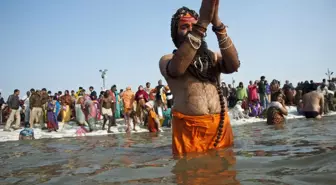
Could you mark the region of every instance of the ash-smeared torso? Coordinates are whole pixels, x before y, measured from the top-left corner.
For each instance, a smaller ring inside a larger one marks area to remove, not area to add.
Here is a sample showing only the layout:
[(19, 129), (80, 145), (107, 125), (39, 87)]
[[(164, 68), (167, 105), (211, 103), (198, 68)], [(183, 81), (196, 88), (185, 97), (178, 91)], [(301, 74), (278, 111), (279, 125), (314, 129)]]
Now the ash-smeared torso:
[(165, 70), (162, 69), (166, 67), (164, 63), (159, 65), (163, 74), (163, 75), (168, 83), (174, 98), (174, 102), (173, 111), (176, 111), (186, 115), (196, 115), (219, 114), (221, 110), (219, 96), (216, 84), (216, 82), (202, 82), (195, 77), (191, 75), (187, 70), (184, 75), (176, 78), (172, 78), (167, 75)]

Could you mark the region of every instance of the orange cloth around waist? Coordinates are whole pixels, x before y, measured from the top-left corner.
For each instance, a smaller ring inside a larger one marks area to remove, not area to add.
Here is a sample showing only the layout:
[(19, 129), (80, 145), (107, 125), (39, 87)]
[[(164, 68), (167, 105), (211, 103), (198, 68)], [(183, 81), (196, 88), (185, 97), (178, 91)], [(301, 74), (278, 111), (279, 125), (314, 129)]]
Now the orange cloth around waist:
[[(220, 115), (219, 114), (199, 116), (188, 116), (175, 111), (174, 110), (172, 123), (173, 127), (172, 146), (173, 154), (175, 155), (188, 153), (193, 152), (204, 152), (210, 149), (215, 148), (213, 145), (217, 136), (217, 132), (220, 119)], [(219, 148), (228, 147), (233, 145), (233, 132), (230, 124), (230, 120), (227, 112), (226, 111), (224, 122), (223, 132), (219, 142), (216, 148)]]

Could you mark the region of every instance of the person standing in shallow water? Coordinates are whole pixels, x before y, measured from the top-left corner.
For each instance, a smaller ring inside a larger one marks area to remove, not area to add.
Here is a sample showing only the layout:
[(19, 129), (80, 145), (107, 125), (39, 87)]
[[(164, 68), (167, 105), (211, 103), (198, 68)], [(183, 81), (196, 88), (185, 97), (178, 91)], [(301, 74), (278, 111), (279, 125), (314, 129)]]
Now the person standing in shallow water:
[[(133, 104), (135, 100), (135, 94), (132, 92), (131, 87), (127, 87), (125, 92), (123, 92), (122, 99), (123, 99), (124, 111), (124, 116), (126, 124), (126, 132), (130, 132), (131, 127), (130, 123), (132, 118), (131, 114), (134, 115), (135, 114), (132, 114), (134, 112), (133, 108)], [(136, 127), (132, 128), (135, 129), (135, 128)]]
[(109, 91), (105, 91), (104, 96), (101, 100), (101, 102), (100, 107), (103, 118), (103, 123), (102, 130), (105, 130), (105, 125), (107, 121), (109, 121), (108, 130), (107, 132), (110, 133), (112, 133), (111, 128), (111, 126), (116, 126), (115, 117), (115, 113), (113, 108), (115, 103), (110, 95)]
[[(178, 49), (174, 54), (164, 55), (160, 60), (159, 64), (161, 73), (165, 78), (174, 96), (173, 117), (173, 128), (172, 147), (173, 153), (178, 155), (191, 152), (203, 152), (215, 148), (229, 147), (233, 145), (233, 134), (229, 118), (220, 85), (220, 73), (230, 74), (237, 71), (240, 65), (237, 52), (226, 30), (226, 26), (221, 22), (218, 16), (218, 12), (219, 0), (203, 0), (200, 10), (200, 17), (196, 12), (185, 7), (179, 8), (172, 18), (171, 27), (171, 34), (173, 42)], [(220, 53), (214, 53), (207, 48), (207, 44), (204, 39), (207, 29), (210, 22), (213, 26), (213, 30), (217, 37), (220, 49)]]
[(323, 94), (318, 92), (315, 90), (314, 90), (303, 95), (303, 102), (302, 100), (303, 106), (303, 115), (307, 118), (312, 118), (321, 119), (324, 114), (324, 98)]
[(285, 102), (283, 95), (280, 91), (273, 93), (271, 97), (271, 102), (267, 110), (267, 124), (272, 125), (281, 124), (285, 123), (285, 120), (284, 115), (288, 115), (288, 110), (286, 109)]

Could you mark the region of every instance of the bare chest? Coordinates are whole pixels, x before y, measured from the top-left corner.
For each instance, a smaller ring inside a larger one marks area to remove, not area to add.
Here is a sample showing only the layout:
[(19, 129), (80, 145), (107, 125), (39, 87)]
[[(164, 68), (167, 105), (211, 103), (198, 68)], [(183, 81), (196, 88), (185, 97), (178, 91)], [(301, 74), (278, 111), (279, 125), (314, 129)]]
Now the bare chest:
[(219, 95), (216, 83), (208, 82), (202, 82), (191, 76), (186, 76), (176, 79), (168, 79), (168, 84), (174, 97), (174, 110), (187, 115), (197, 115), (216, 114), (220, 112), (220, 108)]

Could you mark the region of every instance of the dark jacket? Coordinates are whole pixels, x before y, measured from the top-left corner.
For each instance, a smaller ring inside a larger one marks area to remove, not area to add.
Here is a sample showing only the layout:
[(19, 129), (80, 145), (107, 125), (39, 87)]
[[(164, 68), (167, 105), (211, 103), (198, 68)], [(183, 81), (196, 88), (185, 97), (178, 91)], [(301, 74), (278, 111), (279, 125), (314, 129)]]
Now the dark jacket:
[(42, 98), (39, 94), (35, 93), (33, 93), (30, 98), (29, 100), (30, 102), (30, 107), (31, 109), (35, 107), (42, 108)]
[(13, 94), (14, 95), (10, 95), (7, 101), (8, 107), (11, 109), (18, 110), (20, 106), (20, 101), (19, 97)]
[(45, 93), (41, 95), (41, 101), (42, 105), (46, 104), (48, 101), (49, 97), (47, 93)]

